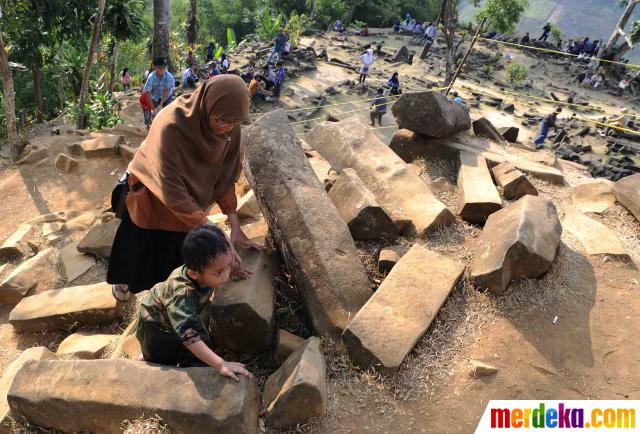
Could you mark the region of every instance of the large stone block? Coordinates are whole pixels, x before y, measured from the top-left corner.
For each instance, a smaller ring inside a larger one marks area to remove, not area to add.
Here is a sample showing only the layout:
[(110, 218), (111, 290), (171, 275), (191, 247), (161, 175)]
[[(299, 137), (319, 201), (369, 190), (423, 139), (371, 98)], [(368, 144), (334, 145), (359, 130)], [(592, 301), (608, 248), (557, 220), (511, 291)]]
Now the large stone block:
[(8, 399), (12, 414), (16, 417), (23, 417), (36, 426), (56, 428), (65, 432), (121, 433), (120, 425), (123, 420), (134, 420), (143, 414), (148, 417), (157, 415), (176, 433), (199, 433), (242, 434), (256, 433), (259, 409), (259, 397), (255, 380), (242, 377), (239, 382), (222, 376), (215, 370), (207, 367), (189, 368), (177, 368), (166, 366), (157, 366), (120, 359), (116, 360), (82, 360), (28, 361), (16, 375), (8, 394)]
[(356, 118), (352, 118), (339, 122), (323, 122), (312, 129), (307, 136), (307, 141), (329, 161), (333, 167), (339, 170), (352, 167), (368, 188), (375, 196), (377, 201), (393, 219), (391, 210), (398, 209), (411, 219), (412, 225), (404, 229), (405, 233), (415, 232), (422, 233), (428, 232), (453, 220), (453, 214), (436, 198), (423, 180), (369, 129)]
[(111, 248), (118, 228), (120, 223), (120, 219), (115, 219), (93, 226), (84, 237), (77, 245), (78, 252), (90, 254), (97, 257), (104, 258), (109, 258), (111, 253)]
[(103, 128), (100, 132), (113, 135), (120, 135), (124, 136), (127, 142), (132, 144), (134, 147), (138, 147), (146, 137), (148, 132), (146, 129), (139, 127), (127, 124), (117, 124), (110, 128)]
[(388, 147), (395, 152), (403, 161), (409, 163), (420, 157), (429, 157), (452, 158), (457, 157), (458, 151), (442, 142), (436, 141), (429, 137), (421, 135), (412, 131), (405, 129), (399, 129), (394, 133)]
[(343, 331), (349, 318), (354, 315), (367, 300), (371, 292), (369, 281), (348, 229), (317, 178), (296, 138), (283, 110), (277, 110), (264, 115), (243, 132), (243, 144), (246, 150), (245, 171), (258, 200), (263, 215), (269, 226), (270, 232), (297, 284), (314, 327), (320, 333), (331, 333), (335, 338)]
[(75, 143), (68, 144), (67, 149), (70, 154), (74, 156), (83, 156), (86, 158), (95, 158), (114, 157), (118, 155), (119, 146), (125, 144), (125, 138), (121, 135), (117, 135), (101, 134), (99, 137)]
[(480, 289), (487, 289), (494, 293), (503, 293), (512, 279), (520, 277), (538, 278), (549, 269), (555, 257), (560, 240), (562, 229), (555, 206), (550, 202), (536, 196), (526, 195), (506, 208), (491, 215), (487, 221), (476, 245), (470, 276), (473, 283)]
[(298, 348), (305, 343), (304, 339), (285, 330), (279, 328), (276, 338), (276, 344), (273, 356), (275, 362), (280, 365)]
[[(364, 369), (373, 368), (386, 375), (392, 375), (400, 366), (403, 360), (424, 334), (460, 278), (464, 270), (464, 266), (443, 256), (416, 244), (402, 257), (367, 303), (350, 322), (342, 337), (351, 359)], [(425, 266), (435, 272), (425, 274)]]
[(270, 426), (277, 429), (284, 429), (291, 428), (310, 419), (321, 415), (326, 411), (327, 401), (326, 378), (326, 363), (322, 352), (320, 339), (311, 336), (306, 342), (290, 355), (280, 368), (268, 378), (265, 384), (263, 402), (266, 409), (265, 422)]
[(72, 287), (47, 291), (33, 296), (23, 298), (10, 313), (9, 322), (18, 332), (29, 332), (60, 329), (67, 329), (77, 323), (82, 326), (97, 325), (103, 325), (122, 318), (123, 310), (121, 305), (116, 301), (111, 292), (111, 285), (104, 283)]
[(598, 179), (576, 185), (571, 188), (571, 192), (572, 202), (575, 208), (583, 212), (588, 212), (601, 213), (615, 204), (616, 199), (613, 193), (614, 182), (606, 179)]
[(0, 302), (7, 304), (17, 304), (24, 297), (30, 293), (40, 292), (47, 289), (45, 285), (54, 284), (57, 277), (56, 268), (56, 257), (53, 249), (49, 248), (40, 252), (35, 256), (23, 262), (8, 275), (0, 284)]
[(375, 197), (358, 176), (353, 169), (347, 168), (342, 171), (333, 187), (329, 192), (329, 196), (348, 227), (354, 239), (359, 240), (396, 239), (398, 231), (392, 220), (377, 202)]
[(635, 217), (640, 222), (640, 174), (635, 174), (621, 179), (614, 184), (613, 191), (615, 196), (619, 203), (629, 210)]
[(31, 251), (28, 243), (33, 234), (33, 226), (27, 223), (23, 223), (18, 228), (10, 237), (6, 239), (0, 248), (0, 260), (15, 256), (21, 257)]
[(616, 235), (606, 226), (574, 209), (570, 209), (566, 212), (562, 223), (564, 228), (568, 229), (583, 245), (587, 253), (591, 255), (606, 254), (613, 256), (629, 257), (628, 253)]
[(28, 360), (34, 360), (53, 359), (57, 356), (45, 347), (31, 347), (22, 352), (19, 357), (10, 364), (4, 371), (0, 380), (0, 433), (7, 433), (12, 432), (9, 418), (10, 414), (9, 404), (7, 400), (7, 394), (12, 384), (15, 377), (18, 372)]
[(275, 333), (274, 309), (275, 305), (275, 290), (273, 281), (279, 269), (279, 259), (277, 253), (270, 251), (259, 251), (252, 249), (240, 249), (238, 252), (243, 260), (243, 266), (253, 273), (248, 279), (231, 281), (216, 291), (210, 309), (210, 330), (213, 341), (226, 348), (245, 353), (260, 353), (266, 351), (271, 347)]
[(66, 172), (72, 172), (77, 170), (79, 166), (78, 160), (65, 154), (59, 154), (56, 158), (55, 163), (55, 167)]
[(472, 123), (474, 133), (476, 136), (483, 137), (490, 139), (498, 143), (504, 143), (505, 140), (498, 130), (489, 120), (484, 117), (481, 117)]
[(502, 208), (502, 201), (498, 192), (493, 183), (486, 161), (482, 155), (465, 152), (460, 152), (460, 167), (457, 184), (459, 193), (459, 213), (463, 220), (477, 224), (484, 224), (489, 215)]
[(426, 91), (404, 94), (392, 105), (391, 110), (400, 128), (404, 128), (431, 137), (444, 138), (468, 130), (472, 124), (468, 111), (461, 105), (448, 100), (446, 96), (439, 92)]
[(492, 172), (497, 185), (502, 188), (505, 198), (514, 200), (518, 199), (527, 194), (537, 196), (539, 191), (535, 188), (522, 172), (517, 169), (511, 162), (503, 162), (493, 167)]

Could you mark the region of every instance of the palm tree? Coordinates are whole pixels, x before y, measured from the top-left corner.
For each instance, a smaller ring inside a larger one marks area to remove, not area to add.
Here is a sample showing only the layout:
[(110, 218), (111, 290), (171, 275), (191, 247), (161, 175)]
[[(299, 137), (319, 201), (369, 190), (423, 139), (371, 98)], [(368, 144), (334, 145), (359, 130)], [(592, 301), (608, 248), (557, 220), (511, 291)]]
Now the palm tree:
[(117, 60), (119, 44), (127, 40), (140, 38), (143, 34), (143, 22), (142, 17), (145, 5), (144, 0), (110, 0), (105, 9), (103, 27), (111, 36), (110, 52), (111, 56), (109, 68), (110, 72), (109, 90), (112, 91), (115, 85)]
[(79, 107), (79, 111), (77, 123), (77, 129), (83, 129), (86, 125), (86, 102), (93, 59), (100, 33), (105, 7), (106, 0), (99, 0), (97, 17), (94, 25), (94, 29), (85, 66), (80, 94)]
[(153, 44), (152, 53), (153, 59), (160, 57), (166, 59), (170, 70), (174, 69), (171, 63), (170, 50), (169, 25), (169, 0), (153, 0), (154, 16)]

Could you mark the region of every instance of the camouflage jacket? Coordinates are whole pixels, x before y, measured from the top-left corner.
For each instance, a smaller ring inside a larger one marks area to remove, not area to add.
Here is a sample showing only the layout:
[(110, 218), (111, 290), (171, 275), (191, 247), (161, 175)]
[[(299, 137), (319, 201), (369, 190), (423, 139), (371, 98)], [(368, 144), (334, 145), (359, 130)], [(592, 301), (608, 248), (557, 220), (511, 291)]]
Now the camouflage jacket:
[(187, 270), (185, 266), (181, 266), (172, 272), (167, 280), (155, 285), (141, 303), (139, 315), (140, 320), (157, 323), (164, 329), (174, 331), (186, 346), (201, 340), (208, 339), (209, 335), (207, 329), (199, 317), (199, 313), (208, 303), (214, 289), (201, 287), (186, 274)]

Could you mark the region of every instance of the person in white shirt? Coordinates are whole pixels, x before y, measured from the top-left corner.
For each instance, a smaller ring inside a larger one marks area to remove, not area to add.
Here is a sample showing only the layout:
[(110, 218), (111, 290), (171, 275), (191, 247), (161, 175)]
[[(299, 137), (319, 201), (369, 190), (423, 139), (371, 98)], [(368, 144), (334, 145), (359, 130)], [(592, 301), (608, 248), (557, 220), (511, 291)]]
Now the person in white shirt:
[(366, 78), (369, 73), (370, 66), (374, 63), (375, 57), (374, 59), (373, 49), (369, 48), (359, 57), (363, 65), (360, 70), (359, 84), (364, 85)]
[(184, 70), (182, 75), (183, 77), (183, 88), (187, 89), (188, 88), (195, 88), (196, 86), (196, 82), (198, 81), (198, 77), (193, 68), (194, 67), (189, 67)]

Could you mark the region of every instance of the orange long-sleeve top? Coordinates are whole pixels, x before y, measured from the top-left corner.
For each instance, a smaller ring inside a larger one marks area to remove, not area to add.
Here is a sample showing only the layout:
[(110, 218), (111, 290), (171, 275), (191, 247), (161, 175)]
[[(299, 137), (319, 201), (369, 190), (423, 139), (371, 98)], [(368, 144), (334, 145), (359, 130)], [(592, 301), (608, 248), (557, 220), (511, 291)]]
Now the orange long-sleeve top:
[[(189, 214), (178, 212), (169, 208), (163, 203), (145, 186), (138, 180), (134, 174), (130, 174), (128, 179), (129, 189), (126, 199), (126, 205), (133, 223), (137, 226), (146, 229), (150, 229), (180, 232), (187, 232), (207, 222), (207, 210), (199, 210)], [(235, 214), (237, 206), (237, 200), (234, 184), (216, 201), (224, 215)]]

